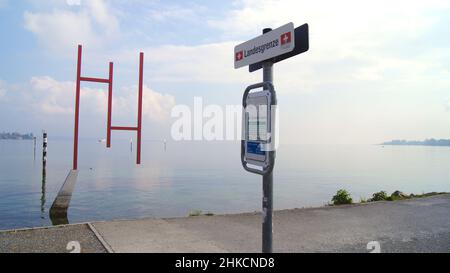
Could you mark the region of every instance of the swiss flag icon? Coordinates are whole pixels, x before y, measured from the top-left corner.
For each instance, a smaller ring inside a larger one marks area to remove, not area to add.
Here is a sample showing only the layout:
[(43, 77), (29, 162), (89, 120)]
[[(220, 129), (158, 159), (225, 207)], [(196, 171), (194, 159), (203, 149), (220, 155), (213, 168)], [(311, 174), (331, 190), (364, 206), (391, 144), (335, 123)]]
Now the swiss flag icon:
[(235, 60), (238, 61), (242, 60), (244, 56), (243, 51), (238, 51), (240, 52), (237, 52), (235, 56)]
[(282, 34), (280, 38), (281, 42), (281, 45), (283, 45), (291, 43), (291, 32), (287, 32), (287, 33)]

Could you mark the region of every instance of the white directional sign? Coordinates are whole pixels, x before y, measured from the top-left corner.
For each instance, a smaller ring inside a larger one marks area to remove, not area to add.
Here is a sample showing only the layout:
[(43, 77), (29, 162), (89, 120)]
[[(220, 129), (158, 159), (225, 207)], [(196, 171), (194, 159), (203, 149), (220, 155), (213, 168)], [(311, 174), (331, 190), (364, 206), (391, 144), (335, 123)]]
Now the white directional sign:
[(234, 62), (235, 69), (245, 66), (256, 63), (281, 55), (292, 51), (295, 47), (295, 32), (293, 23), (289, 23), (262, 35), (239, 45), (235, 47)]

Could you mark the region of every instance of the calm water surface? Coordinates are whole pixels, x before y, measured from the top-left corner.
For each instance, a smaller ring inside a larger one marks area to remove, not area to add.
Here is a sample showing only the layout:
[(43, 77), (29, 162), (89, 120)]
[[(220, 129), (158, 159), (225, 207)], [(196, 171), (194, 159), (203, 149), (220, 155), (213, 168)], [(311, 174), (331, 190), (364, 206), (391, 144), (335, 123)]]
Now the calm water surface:
[[(143, 165), (135, 166), (135, 153), (130, 151), (130, 141), (114, 140), (112, 149), (106, 149), (105, 144), (92, 140), (84, 140), (80, 142), (79, 174), (68, 215), (70, 223), (98, 220), (123, 219), (149, 217), (184, 217), (192, 210), (200, 210), (217, 214), (256, 211), (260, 210), (262, 185), (260, 176), (244, 172), (240, 164), (240, 147), (238, 143), (210, 143), (200, 142), (178, 143), (169, 142), (165, 152), (163, 142), (143, 142)], [(278, 151), (275, 171), (274, 200), (275, 209), (281, 209), (324, 205), (340, 187), (350, 191), (356, 201), (376, 191), (383, 190), (390, 192), (397, 190), (418, 193), (433, 191), (450, 191), (450, 147), (393, 146), (359, 145), (354, 146), (282, 145)], [(41, 140), (38, 140), (35, 159), (32, 141), (20, 141), (0, 140), (0, 229), (5, 229), (51, 225), (48, 211), (71, 166), (72, 152), (72, 141), (54, 140), (49, 138), (48, 161), (45, 180), (42, 175)]]

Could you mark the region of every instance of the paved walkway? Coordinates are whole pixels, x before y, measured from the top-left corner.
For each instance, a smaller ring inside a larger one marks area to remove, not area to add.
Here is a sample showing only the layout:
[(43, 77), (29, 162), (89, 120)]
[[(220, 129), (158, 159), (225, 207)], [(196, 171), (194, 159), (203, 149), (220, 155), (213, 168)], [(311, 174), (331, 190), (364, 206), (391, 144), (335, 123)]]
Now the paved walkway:
[[(379, 241), (382, 252), (450, 252), (450, 195), (442, 195), (428, 198), (393, 202), (381, 202), (360, 205), (276, 211), (274, 217), (274, 251), (279, 252), (367, 252), (367, 244), (371, 241)], [(0, 252), (41, 251), (65, 251), (65, 241), (79, 238), (82, 247), (85, 251), (144, 252), (261, 252), (261, 215), (256, 213), (208, 216), (168, 219), (151, 219), (97, 222), (84, 225), (16, 232), (16, 234), (9, 232), (0, 233)], [(67, 233), (72, 233), (71, 229), (81, 226), (88, 227), (80, 237), (63, 235)], [(41, 243), (33, 233), (41, 233), (48, 237), (47, 248)], [(100, 240), (96, 242), (90, 240), (93, 233)], [(68, 231), (58, 235), (54, 230)], [(63, 236), (60, 241), (54, 236)], [(51, 245), (57, 243), (58, 247)]]

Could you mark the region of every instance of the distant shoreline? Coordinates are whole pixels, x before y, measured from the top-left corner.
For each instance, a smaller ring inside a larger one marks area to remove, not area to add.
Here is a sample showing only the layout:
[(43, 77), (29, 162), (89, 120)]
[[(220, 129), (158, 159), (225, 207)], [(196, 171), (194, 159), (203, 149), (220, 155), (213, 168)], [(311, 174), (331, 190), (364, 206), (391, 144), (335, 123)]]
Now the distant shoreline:
[(438, 139), (440, 140), (434, 139), (427, 139), (423, 141), (416, 141), (398, 140), (394, 140), (387, 142), (382, 143), (377, 145), (387, 146), (389, 145), (392, 146), (426, 146), (445, 147), (449, 147), (450, 145), (450, 139)]
[(0, 133), (0, 140), (31, 140), (35, 139), (34, 135), (31, 133), (25, 134), (21, 134), (16, 132), (12, 133), (8, 133), (2, 132), (4, 133)]
[(23, 139), (25, 138), (21, 139), (16, 139), (12, 138), (8, 139), (4, 138), (5, 139), (0, 138), (0, 141), (9, 140), (22, 141), (26, 140), (24, 141), (30, 141), (35, 139)]

